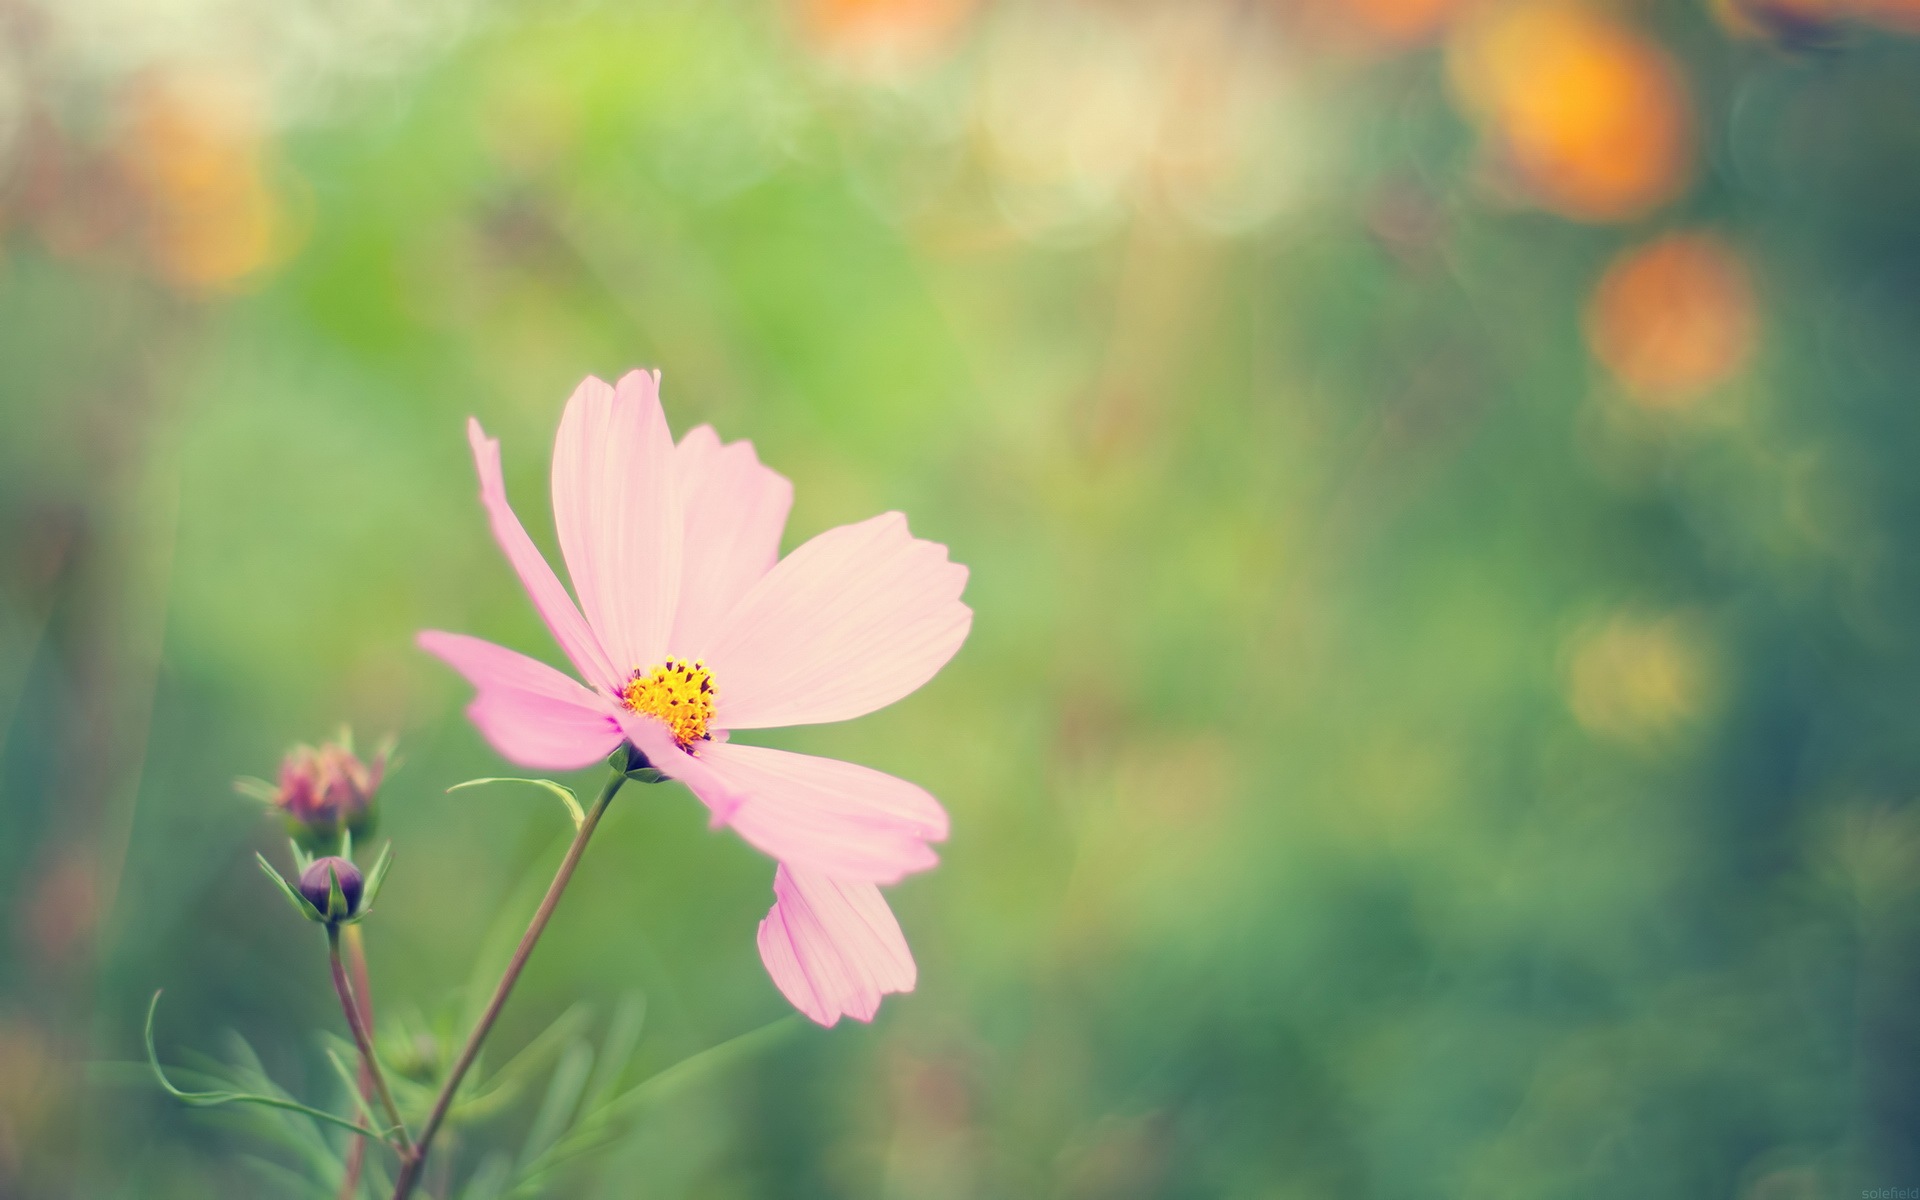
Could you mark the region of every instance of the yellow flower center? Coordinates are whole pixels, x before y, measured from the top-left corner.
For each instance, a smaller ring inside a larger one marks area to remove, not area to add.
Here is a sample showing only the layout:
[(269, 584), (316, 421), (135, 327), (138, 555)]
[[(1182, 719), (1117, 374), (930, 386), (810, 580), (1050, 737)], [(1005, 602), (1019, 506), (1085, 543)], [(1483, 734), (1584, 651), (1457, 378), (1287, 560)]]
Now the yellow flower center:
[(711, 674), (702, 663), (668, 660), (664, 665), (650, 670), (636, 670), (621, 691), (621, 700), (632, 711), (657, 717), (667, 725), (682, 749), (690, 748), (693, 742), (706, 738), (715, 713), (715, 692)]

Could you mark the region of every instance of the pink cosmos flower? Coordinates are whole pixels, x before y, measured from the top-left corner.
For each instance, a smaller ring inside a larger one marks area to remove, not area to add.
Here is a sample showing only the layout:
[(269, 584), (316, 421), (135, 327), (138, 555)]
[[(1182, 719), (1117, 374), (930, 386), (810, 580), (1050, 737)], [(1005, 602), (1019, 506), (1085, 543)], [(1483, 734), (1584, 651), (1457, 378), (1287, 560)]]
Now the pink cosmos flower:
[(781, 560), (777, 552), (793, 494), (789, 481), (759, 463), (750, 442), (725, 444), (705, 425), (674, 444), (658, 399), (659, 372), (633, 371), (613, 387), (591, 376), (573, 392), (559, 426), (550, 480), (558, 535), (579, 607), (529, 538), (505, 496), (498, 445), (471, 419), (468, 432), (493, 533), (582, 683), (532, 658), (469, 636), (427, 630), (418, 642), (464, 675), (478, 691), (467, 713), (500, 754), (524, 767), (562, 771), (589, 766), (629, 741), (661, 772), (686, 784), (722, 824), (777, 860), (773, 906), (758, 930), (759, 953), (778, 988), (808, 1017), (830, 1027), (843, 1014), (870, 1021), (885, 993), (911, 991), (917, 971), (899, 926), (877, 887), (933, 865), (949, 821), (936, 799), (916, 785), (853, 763), (731, 743), (732, 730), (839, 721), (872, 712), (918, 689), (953, 656), (970, 630), (972, 611), (959, 600), (968, 574), (941, 545), (913, 538), (901, 513), (889, 513), (820, 534)]

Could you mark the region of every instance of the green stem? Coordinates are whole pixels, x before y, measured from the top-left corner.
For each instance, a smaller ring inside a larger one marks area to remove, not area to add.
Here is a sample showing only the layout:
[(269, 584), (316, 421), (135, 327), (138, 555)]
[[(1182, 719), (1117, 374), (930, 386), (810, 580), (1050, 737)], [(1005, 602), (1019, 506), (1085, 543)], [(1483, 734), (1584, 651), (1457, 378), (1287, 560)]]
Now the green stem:
[(430, 1114), (411, 1153), (405, 1155), (391, 1200), (405, 1200), (417, 1185), (433, 1139), (442, 1124), (459, 1087), (506, 1002), (570, 880), (586, 846), (608, 806), (626, 779), (623, 772), (615, 770), (581, 823), (539, 907), (517, 947), (488, 1004), (443, 1083)]
[(331, 972), (335, 988), (366, 1069), (389, 1120), (395, 1128), (403, 1161), (413, 1153), (413, 1145), (379, 1066), (368, 1029), (362, 1019), (361, 1009), (355, 998), (340, 952), (340, 925), (330, 922), (327, 926)]

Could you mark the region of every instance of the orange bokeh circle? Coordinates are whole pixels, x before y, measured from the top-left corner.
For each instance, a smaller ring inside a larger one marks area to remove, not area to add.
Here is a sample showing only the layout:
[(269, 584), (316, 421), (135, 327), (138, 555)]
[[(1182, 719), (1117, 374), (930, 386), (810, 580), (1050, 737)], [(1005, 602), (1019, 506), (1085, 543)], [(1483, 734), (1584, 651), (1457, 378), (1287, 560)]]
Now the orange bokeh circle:
[(1757, 333), (1756, 305), (1749, 275), (1742, 259), (1721, 238), (1707, 232), (1672, 233), (1623, 252), (1611, 263), (1596, 288), (1586, 316), (1587, 341), (1596, 358), (1636, 400), (1650, 407), (1678, 407), (1734, 375), (1751, 356)]

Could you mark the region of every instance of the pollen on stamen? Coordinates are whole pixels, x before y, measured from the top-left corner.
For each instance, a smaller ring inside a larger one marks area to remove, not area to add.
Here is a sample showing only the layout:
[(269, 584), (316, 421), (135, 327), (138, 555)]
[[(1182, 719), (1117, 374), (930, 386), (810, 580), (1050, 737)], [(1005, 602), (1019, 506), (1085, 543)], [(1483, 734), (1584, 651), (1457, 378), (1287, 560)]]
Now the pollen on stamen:
[(715, 713), (716, 692), (711, 675), (701, 662), (669, 659), (662, 666), (634, 672), (621, 691), (621, 700), (629, 710), (655, 716), (669, 727), (679, 745), (684, 749), (690, 748), (694, 742), (706, 738)]

